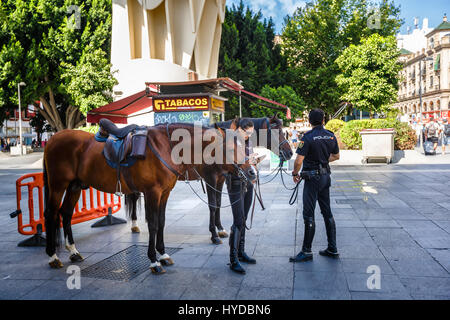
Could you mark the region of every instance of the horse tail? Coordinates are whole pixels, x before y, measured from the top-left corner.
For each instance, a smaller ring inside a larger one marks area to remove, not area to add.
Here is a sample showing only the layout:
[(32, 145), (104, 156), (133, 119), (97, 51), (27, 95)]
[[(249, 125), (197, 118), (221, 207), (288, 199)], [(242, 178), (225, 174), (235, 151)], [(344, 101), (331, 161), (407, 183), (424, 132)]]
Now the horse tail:
[(60, 227), (61, 219), (60, 214), (58, 209), (56, 209), (56, 217), (51, 216), (51, 211), (49, 207), (49, 187), (47, 169), (45, 158), (45, 154), (44, 152), (43, 163), (43, 182), (44, 204), (44, 213), (46, 233), (47, 244), (47, 248), (51, 247), (53, 233), (51, 231), (56, 228), (54, 243), (55, 242), (56, 247), (60, 248), (61, 244), (61, 232)]
[(140, 193), (133, 193), (129, 194), (125, 194), (125, 208), (127, 216), (133, 220), (137, 220), (137, 215), (136, 215), (138, 206), (140, 209), (141, 205), (141, 200)]

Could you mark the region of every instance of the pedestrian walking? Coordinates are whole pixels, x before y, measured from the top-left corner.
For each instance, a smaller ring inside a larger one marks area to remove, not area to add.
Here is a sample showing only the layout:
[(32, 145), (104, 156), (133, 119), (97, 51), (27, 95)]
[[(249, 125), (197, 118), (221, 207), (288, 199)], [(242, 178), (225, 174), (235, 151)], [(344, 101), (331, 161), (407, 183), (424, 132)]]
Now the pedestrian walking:
[(426, 133), (427, 141), (431, 141), (433, 143), (433, 147), (434, 151), (436, 151), (438, 143), (439, 137), (440, 126), (435, 122), (434, 118), (431, 118), (429, 123), (427, 124), (426, 129)]
[(292, 133), (291, 137), (292, 143), (295, 149), (298, 147), (298, 128), (296, 125), (292, 131)]
[(449, 124), (447, 119), (445, 118), (444, 117), (441, 130), (442, 144), (442, 155), (445, 155), (446, 145), (447, 147), (450, 143), (450, 124)]

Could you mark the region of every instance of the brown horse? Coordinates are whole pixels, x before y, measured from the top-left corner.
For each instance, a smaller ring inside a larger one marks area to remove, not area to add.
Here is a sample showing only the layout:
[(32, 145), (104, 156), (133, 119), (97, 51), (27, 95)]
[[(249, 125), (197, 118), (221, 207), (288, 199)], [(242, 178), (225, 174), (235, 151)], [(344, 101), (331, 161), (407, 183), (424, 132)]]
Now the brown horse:
[[(208, 142), (203, 139), (199, 143), (202, 151), (201, 164), (194, 164), (199, 155), (193, 138), (188, 143), (191, 156), (188, 160), (177, 165), (172, 158), (172, 147), (169, 136), (177, 129), (185, 129), (192, 137), (195, 131), (193, 125), (185, 124), (171, 124), (173, 125), (148, 127), (146, 158), (138, 161), (128, 169), (127, 176), (131, 179), (133, 187), (128, 184), (129, 179), (120, 178), (123, 193), (128, 194), (138, 191), (144, 193), (146, 218), (149, 231), (149, 237), (148, 256), (151, 261), (151, 269), (153, 273), (158, 274), (166, 272), (160, 264), (168, 265), (173, 264), (173, 260), (165, 252), (163, 236), (165, 220), (165, 210), (168, 197), (178, 178), (177, 173), (182, 174), (194, 167), (198, 166), (201, 173), (200, 165), (204, 163), (203, 152), (213, 142), (225, 141), (220, 145), (223, 154), (217, 163), (211, 164), (218, 172), (228, 172), (239, 173), (242, 179), (254, 182), (257, 176), (248, 161), (244, 162), (234, 139), (227, 139), (225, 133), (222, 129), (216, 128), (215, 133)], [(63, 266), (56, 254), (56, 248), (59, 243), (60, 221), (60, 214), (62, 218), (66, 249), (70, 251), (70, 258), (72, 262), (81, 261), (82, 257), (75, 247), (71, 227), (71, 218), (82, 188), (89, 186), (108, 193), (115, 193), (117, 183), (117, 171), (108, 165), (102, 153), (104, 144), (95, 140), (93, 134), (76, 130), (64, 130), (55, 134), (46, 145), (44, 156), (45, 222), (47, 239), (46, 252), (50, 257), (49, 264), (52, 268), (59, 268)], [(227, 151), (230, 147), (235, 149), (231, 163), (227, 156)], [(201, 131), (202, 135), (212, 128), (202, 127)], [(156, 257), (156, 249), (161, 254), (160, 261)], [(65, 192), (64, 201), (60, 205)]]
[[(254, 123), (254, 135), (256, 135), (256, 143), (255, 147), (261, 146), (273, 151), (283, 160), (286, 161), (292, 157), (293, 153), (282, 131), (283, 123), (275, 113), (272, 117), (254, 118), (247, 118)], [(221, 224), (220, 214), (222, 191), (225, 180), (223, 175), (210, 168), (207, 165), (202, 167), (201, 177), (205, 180), (210, 214), (209, 230), (211, 233), (211, 241), (215, 244), (222, 244), (221, 238), (225, 238), (229, 236)], [(140, 193), (134, 193), (125, 195), (125, 201), (127, 205), (128, 213), (131, 216), (132, 224), (131, 232), (139, 232), (137, 225), (137, 208), (141, 205), (137, 205), (138, 200), (140, 200)], [(235, 119), (216, 123), (217, 126), (223, 129), (227, 129), (236, 130), (239, 125), (240, 118), (236, 117)], [(179, 178), (179, 180), (198, 180), (199, 178), (196, 172), (192, 170), (188, 172), (185, 176)], [(276, 144), (272, 147), (272, 142)]]

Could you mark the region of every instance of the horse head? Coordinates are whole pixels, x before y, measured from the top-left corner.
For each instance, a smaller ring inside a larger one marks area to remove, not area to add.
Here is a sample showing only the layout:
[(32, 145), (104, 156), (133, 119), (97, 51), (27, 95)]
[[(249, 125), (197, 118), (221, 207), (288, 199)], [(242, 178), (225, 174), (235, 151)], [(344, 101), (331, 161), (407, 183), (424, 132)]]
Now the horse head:
[(277, 117), (277, 114), (275, 114), (271, 117), (266, 119), (264, 126), (268, 133), (267, 146), (268, 149), (272, 150), (272, 146), (271, 143), (273, 134), (278, 134), (278, 139), (279, 143), (278, 146), (278, 150), (273, 150), (274, 151), (278, 151), (278, 154), (281, 160), (286, 161), (290, 159), (293, 155), (290, 145), (283, 132), (283, 125), (282, 120)]
[(237, 175), (244, 181), (248, 183), (252, 183), (256, 182), (257, 176), (252, 164), (250, 164), (249, 158), (245, 154), (245, 148), (240, 140), (240, 139), (235, 138), (237, 135), (231, 132), (236, 130), (236, 126), (228, 131), (228, 132), (220, 128), (216, 123), (214, 126), (217, 132), (221, 137), (223, 144), (224, 149), (223, 150), (224, 159), (222, 167), (224, 171), (231, 172)]

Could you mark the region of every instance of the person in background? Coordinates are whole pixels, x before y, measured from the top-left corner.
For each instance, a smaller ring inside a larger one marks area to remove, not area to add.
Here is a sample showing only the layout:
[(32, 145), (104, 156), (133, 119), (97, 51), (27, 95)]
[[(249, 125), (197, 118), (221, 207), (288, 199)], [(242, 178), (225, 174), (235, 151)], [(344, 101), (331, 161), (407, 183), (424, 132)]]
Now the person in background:
[(298, 143), (298, 132), (297, 127), (296, 125), (292, 131), (292, 134), (291, 139), (292, 139), (292, 143), (295, 149), (297, 149)]
[(421, 134), (423, 130), (423, 126), (422, 122), (417, 122), (414, 129), (416, 134), (417, 140), (417, 146), (420, 147), (423, 142), (421, 139)]
[(450, 143), (450, 124), (449, 124), (447, 119), (445, 118), (444, 117), (443, 122), (441, 129), (442, 145), (442, 155), (446, 155), (445, 154), (446, 145), (447, 147)]
[(440, 126), (435, 122), (434, 118), (431, 118), (429, 123), (427, 124), (426, 129), (426, 134), (427, 140), (432, 142), (434, 150), (436, 150), (437, 149), (439, 133), (440, 131)]

